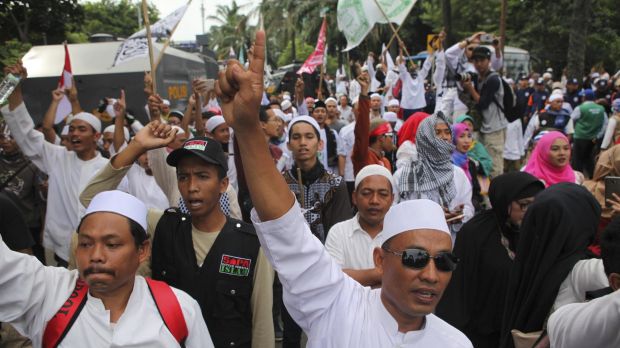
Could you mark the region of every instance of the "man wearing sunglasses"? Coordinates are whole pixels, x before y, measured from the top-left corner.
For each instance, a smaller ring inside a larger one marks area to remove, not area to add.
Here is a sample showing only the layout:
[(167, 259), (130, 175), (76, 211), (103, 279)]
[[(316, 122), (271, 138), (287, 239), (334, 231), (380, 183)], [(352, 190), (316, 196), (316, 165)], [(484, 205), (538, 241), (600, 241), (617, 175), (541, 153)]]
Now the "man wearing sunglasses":
[(345, 275), (317, 238), (312, 235), (299, 206), (284, 180), (270, 160), (265, 140), (260, 134), (260, 125), (257, 114), (263, 91), (263, 78), (265, 35), (263, 31), (258, 31), (248, 70), (237, 62), (229, 61), (226, 71), (221, 72), (216, 90), (221, 100), (225, 118), (239, 136), (240, 155), (247, 164), (244, 168), (255, 209), (252, 213), (252, 218), (265, 253), (279, 275), (283, 286), (285, 303), (292, 317), (308, 335), (308, 347), (473, 347), (463, 334), (432, 314), (455, 268), (457, 261), (450, 253), (452, 246), (450, 233), (441, 206), (427, 200), (415, 200), (404, 202), (392, 208), (386, 215), (383, 230), (384, 243), (372, 253), (381, 274), (382, 288), (371, 290)]

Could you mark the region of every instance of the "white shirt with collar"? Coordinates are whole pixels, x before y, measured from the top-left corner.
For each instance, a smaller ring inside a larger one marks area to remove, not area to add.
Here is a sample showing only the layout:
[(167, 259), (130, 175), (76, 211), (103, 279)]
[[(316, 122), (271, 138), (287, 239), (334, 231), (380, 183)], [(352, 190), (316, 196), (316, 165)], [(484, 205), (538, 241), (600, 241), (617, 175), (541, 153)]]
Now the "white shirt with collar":
[[(77, 269), (70, 271), (64, 268), (43, 266), (35, 257), (9, 250), (0, 237), (0, 322), (7, 322), (12, 324), (19, 333), (32, 339), (34, 347), (40, 347), (47, 322), (55, 315), (74, 290), (78, 275)], [(115, 324), (110, 322), (110, 312), (106, 310), (101, 300), (88, 295), (86, 303), (59, 347), (90, 347), (94, 348), (123, 347), (174, 347), (179, 345), (163, 321), (144, 278), (136, 275), (134, 286), (124, 312)], [(184, 292), (173, 288), (172, 289), (178, 300), (188, 329), (187, 347), (214, 347), (202, 315), (201, 310), (197, 302)]]
[(352, 218), (336, 224), (330, 229), (326, 240), (325, 247), (336, 263), (344, 269), (367, 269), (374, 268), (373, 251), (375, 247), (381, 247), (382, 242), (381, 237), (381, 231), (373, 239), (359, 224), (359, 213)]
[(555, 310), (567, 304), (585, 302), (586, 300), (586, 292), (593, 291), (609, 287), (609, 281), (604, 269), (603, 263), (601, 259), (588, 259), (579, 261), (576, 263), (571, 272), (561, 284), (553, 307)]
[(423, 329), (404, 333), (399, 332), (397, 322), (387, 311), (380, 298), (381, 290), (364, 287), (344, 273), (317, 238), (313, 236), (301, 212), (299, 206), (296, 202), (286, 214), (275, 220), (262, 222), (253, 209), (252, 217), (259, 239), (267, 257), (278, 273), (283, 286), (283, 300), (290, 314), (308, 336), (307, 348), (356, 347), (363, 348), (390, 347), (443, 348), (472, 347), (471, 343), (465, 335), (433, 314), (426, 315)]
[(86, 161), (79, 159), (76, 153), (65, 148), (45, 141), (43, 134), (35, 130), (33, 121), (24, 103), (22, 103), (11, 112), (7, 105), (1, 110), (6, 122), (22, 153), (26, 156), (41, 170), (49, 175), (49, 185), (43, 245), (65, 260), (69, 260), (69, 248), (72, 231), (77, 229), (78, 223), (85, 210), (79, 201), (79, 196), (90, 180), (108, 161), (97, 152), (95, 157)]

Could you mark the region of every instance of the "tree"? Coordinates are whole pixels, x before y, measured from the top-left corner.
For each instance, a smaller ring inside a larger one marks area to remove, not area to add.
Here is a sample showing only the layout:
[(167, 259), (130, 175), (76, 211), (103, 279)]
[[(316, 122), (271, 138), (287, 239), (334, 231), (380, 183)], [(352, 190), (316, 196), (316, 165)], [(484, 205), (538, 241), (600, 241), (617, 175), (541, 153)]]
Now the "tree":
[(218, 5), (216, 10), (216, 14), (206, 18), (215, 21), (220, 24), (211, 29), (211, 38), (213, 43), (213, 47), (220, 59), (227, 57), (231, 46), (236, 53), (242, 46), (249, 47), (252, 41), (251, 34), (255, 28), (248, 24), (249, 17), (241, 12), (247, 5), (239, 6), (235, 0), (234, 0), (230, 6)]
[(574, 0), (572, 5), (571, 27), (569, 37), (569, 48), (567, 54), (567, 72), (568, 76), (582, 76), (584, 70), (586, 44), (588, 25), (588, 21), (582, 23), (581, 19), (590, 17), (591, 4), (590, 0)]
[[(128, 37), (139, 30), (139, 17), (142, 18), (142, 7), (140, 2), (134, 3), (129, 0), (102, 0), (99, 2), (88, 2), (83, 5), (84, 16), (85, 20), (79, 25), (74, 26), (67, 36), (69, 42), (86, 42), (89, 36), (98, 33), (107, 33), (119, 38), (124, 38)], [(151, 24), (155, 23), (159, 18), (159, 11), (152, 5), (148, 5), (149, 20)]]
[(16, 38), (25, 43), (42, 44), (54, 44), (61, 43), (65, 37), (65, 32), (70, 23), (80, 23), (83, 19), (83, 14), (82, 7), (78, 4), (78, 0), (2, 0), (0, 4), (0, 42), (4, 42)]
[(28, 43), (24, 43), (16, 39), (12, 39), (4, 42), (4, 45), (0, 46), (0, 75), (2, 70), (6, 66), (15, 64), (17, 60), (23, 56), (32, 46)]

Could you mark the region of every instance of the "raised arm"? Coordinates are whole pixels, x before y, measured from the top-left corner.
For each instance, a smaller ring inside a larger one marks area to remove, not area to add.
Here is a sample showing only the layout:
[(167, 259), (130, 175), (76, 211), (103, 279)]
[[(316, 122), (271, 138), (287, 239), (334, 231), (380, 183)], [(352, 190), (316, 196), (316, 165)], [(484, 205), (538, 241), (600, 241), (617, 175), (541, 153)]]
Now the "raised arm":
[(277, 170), (268, 149), (268, 144), (262, 133), (258, 115), (263, 93), (263, 74), (265, 54), (265, 32), (259, 31), (256, 35), (255, 46), (250, 61), (249, 68), (246, 72), (238, 61), (229, 60), (226, 70), (221, 72), (216, 85), (216, 91), (221, 100), (222, 111), (227, 122), (235, 131), (236, 139), (244, 164), (245, 176), (254, 206), (259, 217), (264, 221), (277, 219), (289, 211), (294, 202), (293, 196), (283, 177)]
[(360, 95), (357, 106), (357, 112), (355, 113), (356, 121), (354, 132), (354, 144), (351, 156), (351, 158), (354, 168), (354, 174), (356, 174), (365, 166), (368, 153), (369, 141), (369, 132), (370, 122), (369, 118), (370, 108), (370, 101), (367, 94), (369, 89), (369, 80), (360, 76), (358, 79), (362, 89), (362, 93)]
[(126, 104), (125, 91), (121, 89), (121, 94), (119, 98), (114, 105), (115, 117), (114, 123), (115, 125), (115, 130), (113, 140), (114, 151), (118, 153), (121, 150), (123, 145), (126, 141), (124, 133), (125, 120), (126, 114)]
[[(9, 98), (9, 103), (2, 108), (2, 113), (9, 128), (22, 153), (26, 156), (40, 169), (45, 172), (49, 172), (49, 166), (59, 162), (60, 157), (64, 155), (66, 151), (64, 147), (45, 142), (43, 134), (35, 130), (33, 121), (24, 103), (22, 93), (21, 82), (15, 89)], [(17, 64), (5, 68), (5, 73), (11, 73), (17, 76), (21, 76), (23, 82), (27, 76), (27, 71), (19, 61)]]
[(44, 116), (42, 124), (42, 131), (44, 135), (45, 140), (53, 144), (54, 144), (57, 137), (54, 127), (55, 116), (60, 102), (63, 98), (65, 93), (59, 88), (52, 91), (52, 100), (48, 109)]
[(74, 79), (72, 77), (72, 84), (70, 89), (69, 87), (66, 91), (67, 96), (71, 104), (72, 108), (72, 114), (75, 115), (83, 111), (83, 110), (79, 102), (78, 96), (78, 92), (76, 84)]

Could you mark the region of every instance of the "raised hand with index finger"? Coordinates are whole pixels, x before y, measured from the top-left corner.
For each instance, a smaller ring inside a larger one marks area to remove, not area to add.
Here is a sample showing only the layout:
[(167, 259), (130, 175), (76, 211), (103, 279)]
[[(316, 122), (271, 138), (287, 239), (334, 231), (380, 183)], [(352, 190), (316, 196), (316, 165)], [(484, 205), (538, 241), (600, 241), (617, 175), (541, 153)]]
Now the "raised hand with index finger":
[(245, 70), (243, 66), (236, 60), (229, 60), (225, 71), (220, 71), (218, 80), (216, 83), (215, 90), (221, 101), (222, 112), (227, 124), (237, 130), (246, 127), (251, 128), (257, 125), (259, 121), (258, 115), (264, 88), (263, 82), (265, 51), (265, 33), (262, 31), (257, 31), (256, 38), (253, 49), (248, 52), (249, 69)]

